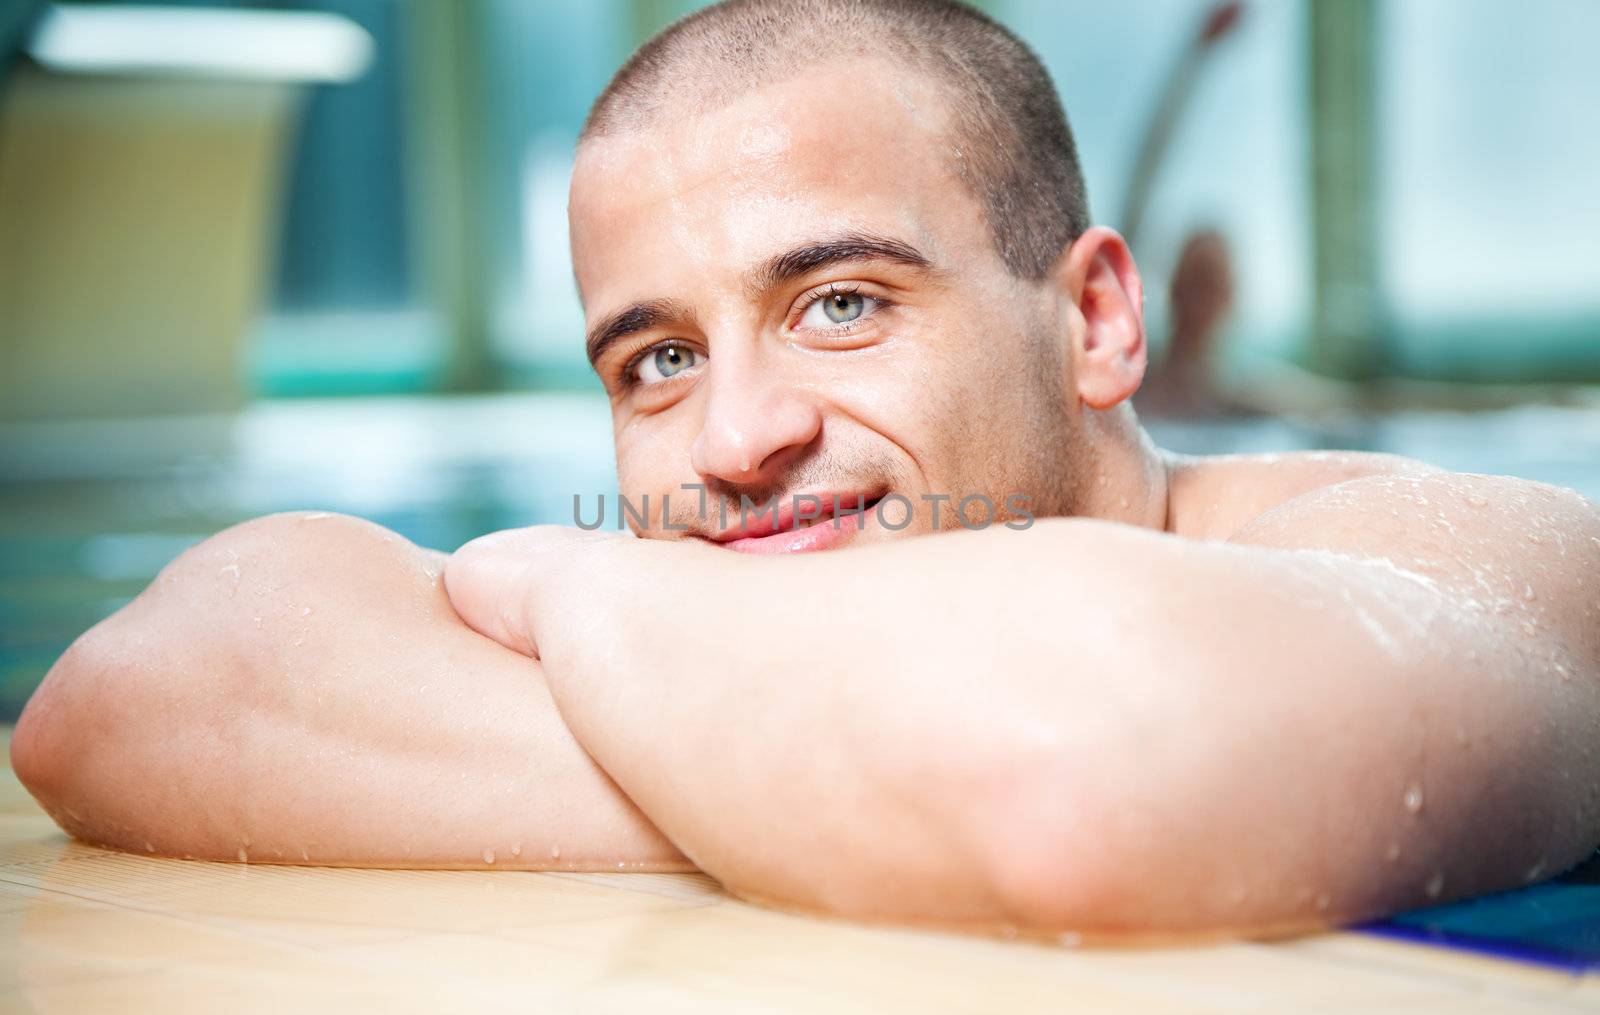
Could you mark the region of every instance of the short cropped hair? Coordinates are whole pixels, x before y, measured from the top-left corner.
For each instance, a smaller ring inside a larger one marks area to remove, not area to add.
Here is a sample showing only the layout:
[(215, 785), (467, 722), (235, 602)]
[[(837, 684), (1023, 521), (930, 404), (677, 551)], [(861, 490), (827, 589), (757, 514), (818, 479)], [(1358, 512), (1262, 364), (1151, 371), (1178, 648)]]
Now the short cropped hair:
[(595, 102), (579, 141), (650, 127), (662, 111), (685, 99), (722, 105), (755, 88), (830, 59), (827, 52), (863, 56), (882, 51), (926, 73), (944, 89), (953, 117), (954, 169), (984, 209), (998, 255), (1013, 275), (1034, 281), (1046, 277), (1066, 247), (1089, 227), (1087, 199), (1073, 136), (1049, 74), (1027, 44), (981, 12), (953, 0), (726, 0), (677, 20), (644, 44), (621, 68)]

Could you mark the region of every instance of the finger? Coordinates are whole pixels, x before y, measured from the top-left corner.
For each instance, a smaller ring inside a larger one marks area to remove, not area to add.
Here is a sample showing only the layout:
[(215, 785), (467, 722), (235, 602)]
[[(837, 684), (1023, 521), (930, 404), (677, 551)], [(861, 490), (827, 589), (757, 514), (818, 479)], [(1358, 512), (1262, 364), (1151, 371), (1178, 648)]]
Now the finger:
[(519, 653), (538, 659), (537, 644), (532, 627), (532, 600), (538, 575), (539, 539), (536, 530), (523, 529), (499, 532), (478, 538), (464, 545), (452, 555), (445, 569), (445, 588), (453, 607), (464, 622), (478, 632)]

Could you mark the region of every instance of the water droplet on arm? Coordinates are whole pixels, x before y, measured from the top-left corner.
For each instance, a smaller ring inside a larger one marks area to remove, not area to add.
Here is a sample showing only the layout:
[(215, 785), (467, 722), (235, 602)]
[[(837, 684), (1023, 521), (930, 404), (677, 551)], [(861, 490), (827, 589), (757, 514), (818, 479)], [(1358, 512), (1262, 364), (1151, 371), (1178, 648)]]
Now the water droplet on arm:
[(1438, 898), (1442, 891), (1444, 885), (1445, 877), (1443, 870), (1434, 873), (1429, 879), (1424, 887), (1425, 891), (1429, 898)]
[(1418, 783), (1413, 783), (1406, 789), (1403, 799), (1403, 803), (1407, 812), (1413, 815), (1419, 814), (1423, 808), (1424, 798), (1422, 787)]
[(482, 856), (483, 862), (486, 864), (494, 864), (496, 860), (495, 852), (491, 849), (484, 849)]

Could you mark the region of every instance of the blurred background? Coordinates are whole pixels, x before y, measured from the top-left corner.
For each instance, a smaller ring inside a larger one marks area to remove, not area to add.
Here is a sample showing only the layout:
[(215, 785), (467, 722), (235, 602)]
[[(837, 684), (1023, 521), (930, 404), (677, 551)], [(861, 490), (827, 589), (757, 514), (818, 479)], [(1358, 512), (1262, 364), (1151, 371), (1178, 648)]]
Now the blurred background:
[[(52, 661), (83, 630), (127, 601), (176, 554), (223, 526), (270, 511), (303, 507), (359, 513), (442, 550), (493, 528), (571, 519), (572, 496), (612, 490), (609, 412), (585, 363), (566, 243), (565, 196), (573, 142), (590, 101), (637, 43), (698, 4), (664, 0), (164, 0), (157, 6), (0, 0), (0, 722), (13, 717)], [(1137, 405), (1163, 445), (1193, 452), (1355, 447), (1416, 455), (1459, 470), (1514, 473), (1600, 494), (1600, 71), (1600, 5), (1589, 0), (1251, 0), (1146, 0), (1117, 6), (1077, 0), (992, 0), (978, 4), (1033, 44), (1055, 77), (1079, 141), (1095, 219), (1124, 229), (1144, 270), (1155, 366)]]

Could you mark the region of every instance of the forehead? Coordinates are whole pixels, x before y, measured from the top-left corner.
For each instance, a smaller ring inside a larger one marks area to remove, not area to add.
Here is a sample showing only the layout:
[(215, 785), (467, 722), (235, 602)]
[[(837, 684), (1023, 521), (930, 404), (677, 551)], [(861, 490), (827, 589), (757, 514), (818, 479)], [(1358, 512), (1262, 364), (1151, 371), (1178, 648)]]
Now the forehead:
[(885, 61), (858, 61), (811, 68), (802, 74), (754, 89), (722, 107), (669, 111), (650, 129), (586, 141), (575, 164), (569, 212), (577, 280), (591, 315), (629, 300), (675, 295), (690, 278), (724, 281), (783, 249), (847, 231), (885, 235), (911, 243), (939, 264), (953, 265), (973, 244), (988, 247), (983, 215), (954, 171), (961, 156), (939, 88), (922, 76)]

